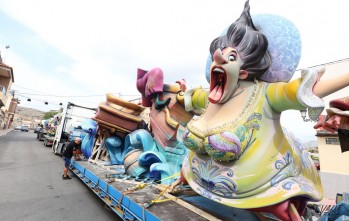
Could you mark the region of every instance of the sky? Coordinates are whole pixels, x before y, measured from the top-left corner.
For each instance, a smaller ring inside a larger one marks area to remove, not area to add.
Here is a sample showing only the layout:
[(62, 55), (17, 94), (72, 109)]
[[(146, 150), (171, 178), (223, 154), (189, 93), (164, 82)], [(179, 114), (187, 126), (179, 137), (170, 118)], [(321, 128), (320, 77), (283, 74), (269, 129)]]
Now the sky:
[[(136, 88), (136, 78), (137, 68), (148, 70), (155, 67), (161, 68), (164, 73), (165, 83), (172, 83), (180, 79), (185, 79), (189, 88), (199, 86), (208, 87), (205, 75), (205, 68), (210, 42), (240, 16), (245, 0), (194, 1), (182, 0), (173, 1), (161, 0), (130, 0), (126, 1), (104, 0), (95, 1), (69, 0), (0, 0), (0, 50), (3, 62), (14, 69), (14, 83), (12, 87), (16, 95), (21, 101), (20, 106), (28, 107), (46, 111), (59, 109), (61, 101), (64, 105), (69, 102), (88, 107), (97, 107), (99, 103), (105, 100), (106, 93), (112, 93), (127, 100), (141, 97)], [(349, 15), (346, 11), (349, 7), (349, 2), (344, 0), (333, 0), (329, 1), (317, 0), (296, 1), (292, 0), (250, 0), (251, 14), (273, 14), (283, 16), (295, 24), (300, 32), (302, 43), (302, 56), (297, 69), (303, 68), (349, 58)], [(282, 115), (282, 124), (303, 141), (315, 139), (314, 122), (303, 123), (299, 111), (288, 111)], [(299, 77), (300, 73), (295, 73), (294, 77)]]

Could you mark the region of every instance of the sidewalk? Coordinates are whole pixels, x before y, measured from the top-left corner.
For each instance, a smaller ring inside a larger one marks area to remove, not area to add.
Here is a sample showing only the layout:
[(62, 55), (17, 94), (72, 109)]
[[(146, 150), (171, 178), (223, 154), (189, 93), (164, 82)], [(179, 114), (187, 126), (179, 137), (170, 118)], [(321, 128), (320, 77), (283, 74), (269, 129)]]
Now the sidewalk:
[(0, 130), (0, 137), (7, 134), (9, 132), (13, 130), (11, 127), (10, 129)]

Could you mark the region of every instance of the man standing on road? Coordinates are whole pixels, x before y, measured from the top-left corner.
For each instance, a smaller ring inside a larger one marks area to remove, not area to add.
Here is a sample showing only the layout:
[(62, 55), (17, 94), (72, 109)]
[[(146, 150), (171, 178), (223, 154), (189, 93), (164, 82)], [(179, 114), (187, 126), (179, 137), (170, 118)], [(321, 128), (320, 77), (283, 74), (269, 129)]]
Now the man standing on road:
[(71, 159), (76, 152), (80, 147), (81, 139), (80, 137), (76, 137), (75, 140), (69, 143), (63, 153), (64, 163), (65, 167), (64, 168), (63, 179), (71, 179), (71, 178), (68, 174), (69, 167), (71, 163)]

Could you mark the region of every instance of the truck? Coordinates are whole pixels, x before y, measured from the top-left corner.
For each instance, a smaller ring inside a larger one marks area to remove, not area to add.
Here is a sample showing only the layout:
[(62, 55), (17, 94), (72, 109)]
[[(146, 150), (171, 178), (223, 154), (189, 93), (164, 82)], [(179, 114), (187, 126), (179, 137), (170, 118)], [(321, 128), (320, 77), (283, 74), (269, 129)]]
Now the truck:
[[(107, 94), (106, 101), (100, 102), (96, 114), (92, 118), (96, 123), (96, 127), (91, 127), (90, 132), (87, 138), (92, 138), (92, 145), (85, 146), (83, 141), (81, 148), (84, 158), (74, 159), (70, 167), (71, 171), (89, 188), (113, 211), (123, 220), (143, 221), (172, 220), (245, 220), (257, 221), (264, 220), (301, 220), (299, 213), (291, 201), (285, 201), (280, 204), (278, 196), (273, 197), (267, 206), (255, 206), (254, 201), (264, 204), (263, 197), (267, 197), (275, 193), (273, 189), (268, 192), (269, 188), (273, 188), (274, 181), (265, 181), (261, 190), (251, 188), (251, 192), (242, 192), (243, 196), (239, 198), (235, 197), (240, 187), (235, 182), (235, 168), (228, 167), (230, 162), (214, 160), (196, 143), (205, 142), (189, 134), (190, 123), (199, 119), (206, 112), (199, 107), (207, 107), (207, 100), (208, 92), (198, 87), (193, 95), (191, 90), (186, 91), (185, 81), (178, 81), (174, 84), (165, 84), (161, 81), (162, 77), (160, 69), (153, 69), (148, 72), (139, 69), (137, 77), (141, 79), (137, 84), (137, 88), (142, 96), (141, 104), (124, 100), (111, 94)], [(224, 134), (210, 141), (222, 150), (231, 143), (235, 144), (231, 136)], [(279, 164), (288, 165), (292, 161), (285, 157), (285, 163), (281, 160), (275, 161), (275, 166)], [(191, 100), (186, 100), (186, 96), (197, 97), (195, 109)], [(282, 186), (283, 190), (291, 190), (292, 181)], [(250, 200), (243, 206), (230, 202), (239, 203), (248, 198)], [(259, 173), (253, 172), (244, 178), (249, 179)], [(254, 184), (247, 181), (240, 186), (246, 186)], [(254, 128), (256, 124), (252, 123), (250, 128)], [(149, 92), (150, 96), (144, 96)], [(254, 196), (257, 192), (260, 196)], [(157, 85), (154, 79), (158, 80)]]
[(86, 107), (82, 106), (69, 102), (63, 109), (60, 119), (58, 119), (58, 124), (53, 141), (52, 148), (53, 153), (58, 155), (62, 155), (62, 151), (63, 151), (65, 146), (75, 137), (82, 137), (83, 130), (81, 128), (81, 123), (86, 119), (92, 118), (96, 112), (96, 108)]
[[(182, 129), (181, 124), (171, 129), (165, 124), (159, 124), (167, 120), (165, 111), (158, 112), (155, 107), (149, 108), (107, 94), (107, 101), (99, 104), (96, 114), (92, 119), (97, 122), (96, 134), (91, 134), (95, 139), (91, 155), (87, 155), (82, 151), (85, 156), (79, 159), (73, 158), (70, 168), (71, 172), (79, 179), (115, 213), (123, 220), (143, 221), (178, 220), (243, 220), (260, 221), (260, 214), (245, 210), (226, 206), (206, 198), (192, 190), (189, 185), (182, 185), (174, 191), (170, 191), (171, 186), (168, 180), (175, 179), (180, 175), (175, 169), (177, 164), (186, 153), (179, 145), (182, 144), (176, 139), (175, 132)], [(163, 92), (163, 99), (172, 98), (167, 106), (172, 120), (182, 123), (187, 117), (178, 103), (176, 97), (177, 93)], [(141, 154), (156, 153), (145, 158), (156, 162), (160, 166), (170, 165), (169, 167), (160, 167), (157, 173), (145, 175), (149, 169), (140, 164)], [(168, 155), (161, 165), (155, 157), (157, 150), (151, 148), (157, 146), (160, 150), (160, 144), (162, 140), (175, 147), (166, 146), (163, 153)], [(159, 137), (159, 145), (155, 144), (155, 140), (147, 129), (149, 125), (154, 125), (152, 132), (155, 138)], [(168, 138), (162, 135), (163, 131), (172, 135)], [(163, 129), (155, 129), (157, 123)], [(167, 173), (162, 173), (167, 168), (171, 170)], [(85, 148), (82, 144), (81, 150)]]

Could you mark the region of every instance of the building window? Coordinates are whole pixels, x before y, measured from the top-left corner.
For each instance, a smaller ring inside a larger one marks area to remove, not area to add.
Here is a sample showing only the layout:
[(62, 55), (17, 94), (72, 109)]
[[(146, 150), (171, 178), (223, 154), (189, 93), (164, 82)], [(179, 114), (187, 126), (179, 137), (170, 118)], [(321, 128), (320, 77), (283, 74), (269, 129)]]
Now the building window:
[(340, 145), (339, 140), (338, 138), (325, 138), (326, 144), (335, 145)]

